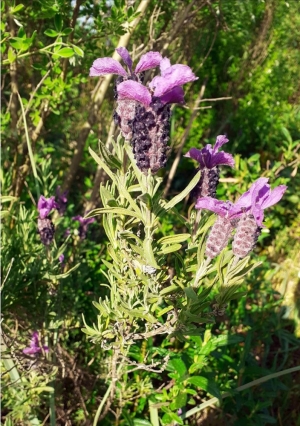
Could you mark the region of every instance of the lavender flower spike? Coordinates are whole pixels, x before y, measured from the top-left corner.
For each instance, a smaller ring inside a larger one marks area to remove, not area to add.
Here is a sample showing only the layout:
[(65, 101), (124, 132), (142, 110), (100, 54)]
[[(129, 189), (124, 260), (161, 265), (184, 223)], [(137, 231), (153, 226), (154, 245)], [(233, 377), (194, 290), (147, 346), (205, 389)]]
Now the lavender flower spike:
[(218, 152), (221, 146), (229, 141), (225, 135), (219, 135), (213, 148), (212, 145), (208, 144), (200, 150), (195, 148), (191, 148), (184, 157), (195, 159), (199, 164), (198, 170), (202, 171), (199, 182), (193, 191), (192, 195), (194, 198), (210, 196), (211, 197), (215, 197), (216, 193), (216, 188), (219, 181), (219, 165), (227, 165), (234, 168), (235, 163), (232, 155), (223, 151)]
[(220, 201), (210, 197), (198, 198), (195, 208), (198, 209), (207, 209), (216, 213), (218, 217), (211, 230), (207, 240), (205, 256), (212, 259), (217, 256), (227, 245), (233, 230), (236, 225), (238, 220), (243, 215), (243, 210), (238, 203), (234, 204), (228, 201)]
[(79, 229), (79, 235), (81, 239), (85, 239), (86, 237), (87, 232), (88, 228), (88, 225), (94, 222), (95, 222), (95, 218), (85, 218), (79, 215), (76, 216), (72, 218), (72, 219), (76, 221), (79, 221), (80, 224)]
[(142, 83), (144, 71), (157, 67), (163, 58), (159, 52), (149, 52), (141, 56), (141, 57), (136, 67), (133, 72), (132, 65), (132, 60), (129, 53), (125, 47), (118, 47), (116, 50), (121, 57), (128, 69), (128, 73), (118, 61), (112, 58), (100, 58), (95, 60), (90, 70), (90, 76), (101, 76), (109, 74), (116, 74), (119, 76), (116, 81), (115, 86), (115, 98), (117, 101), (117, 107), (114, 113), (114, 119), (116, 123), (120, 128), (122, 134), (126, 140), (130, 140), (132, 137), (132, 132), (129, 123), (135, 118), (136, 100), (122, 100), (118, 98), (117, 86), (121, 83), (128, 80), (133, 80)]
[(42, 351), (42, 347), (44, 351), (48, 353), (49, 349), (47, 346), (43, 346), (41, 347), (39, 343), (39, 333), (36, 331), (34, 331), (30, 342), (30, 346), (23, 349), (23, 353), (27, 355), (33, 355), (38, 353)]
[(150, 168), (152, 173), (155, 173), (161, 168), (165, 166), (167, 159), (167, 144), (169, 140), (170, 126), (170, 103), (183, 103), (184, 101), (182, 85), (197, 78), (188, 66), (179, 64), (172, 66), (167, 58), (164, 58), (160, 66), (162, 75), (153, 79), (149, 84), (150, 90), (139, 82), (130, 80), (122, 82), (117, 86), (118, 100), (127, 102), (134, 101), (137, 103), (134, 119), (130, 123), (132, 130), (132, 138), (131, 142), (134, 154), (138, 167), (146, 174)]
[(55, 201), (55, 197), (53, 196), (47, 199), (42, 194), (38, 201), (38, 210), (39, 214), (37, 228), (38, 226), (38, 231), (37, 231), (40, 235), (41, 242), (46, 246), (50, 245), (54, 237), (55, 229), (54, 225), (52, 221), (48, 216), (50, 214), (51, 210), (57, 208), (57, 204)]
[(279, 202), (288, 187), (284, 185), (280, 185), (272, 190), (270, 188), (267, 178), (260, 178), (255, 182), (254, 182), (248, 191), (240, 197), (239, 201), (240, 205), (243, 205), (248, 208), (248, 209), (254, 217), (258, 226), (263, 226), (264, 213), (263, 210)]

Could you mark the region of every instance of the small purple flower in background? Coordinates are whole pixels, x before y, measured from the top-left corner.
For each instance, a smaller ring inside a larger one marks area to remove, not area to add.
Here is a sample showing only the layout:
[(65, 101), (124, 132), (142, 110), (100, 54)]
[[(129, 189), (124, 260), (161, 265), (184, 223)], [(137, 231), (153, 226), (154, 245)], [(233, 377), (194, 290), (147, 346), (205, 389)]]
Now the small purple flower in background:
[(61, 254), (58, 259), (60, 263), (63, 263), (64, 259), (64, 254)]
[(57, 205), (55, 201), (55, 197), (45, 198), (42, 194), (38, 201), (38, 206), (37, 206), (39, 214), (37, 228), (38, 226), (38, 232), (40, 236), (42, 243), (47, 246), (50, 245), (54, 237), (55, 229), (54, 225), (52, 221), (48, 216), (53, 209), (57, 208)]
[(184, 157), (195, 159), (199, 164), (197, 171), (201, 169), (201, 176), (198, 185), (194, 189), (192, 195), (194, 198), (203, 197), (216, 197), (216, 190), (219, 180), (219, 165), (227, 165), (233, 168), (235, 164), (234, 159), (232, 155), (223, 151), (218, 152), (221, 146), (229, 141), (225, 135), (219, 135), (213, 148), (211, 144), (208, 144), (202, 149), (191, 148)]
[(68, 191), (61, 192), (61, 188), (59, 185), (56, 189), (56, 195), (55, 199), (56, 203), (56, 208), (59, 214), (62, 215), (63, 215), (66, 209), (67, 201), (68, 201), (67, 197)]
[(236, 256), (243, 258), (253, 249), (261, 230), (263, 218), (263, 209), (271, 206), (277, 203), (282, 197), (287, 188), (285, 185), (281, 185), (271, 191), (267, 178), (260, 178), (252, 185), (250, 189), (241, 196), (234, 204), (228, 201), (220, 201), (210, 197), (199, 198), (196, 203), (195, 208), (200, 209), (207, 209), (214, 212), (219, 216), (212, 228), (208, 237), (206, 248), (206, 256), (210, 258), (216, 257), (227, 245), (232, 233), (233, 229), (237, 228), (233, 243), (233, 251)]
[(128, 101), (133, 100), (137, 102), (136, 110), (134, 118), (129, 124), (132, 129), (132, 138), (131, 143), (133, 147), (133, 152), (139, 168), (146, 174), (149, 168), (153, 174), (166, 165), (167, 158), (167, 144), (169, 140), (170, 126), (170, 103), (183, 103), (184, 101), (182, 85), (198, 79), (193, 73), (190, 67), (181, 64), (171, 65), (168, 58), (164, 58), (160, 63), (161, 76), (156, 76), (149, 84), (149, 89), (137, 81), (125, 81), (117, 85), (118, 99)]
[(85, 218), (79, 215), (76, 216), (72, 218), (72, 219), (76, 221), (79, 221), (80, 224), (79, 229), (79, 235), (81, 239), (85, 239), (86, 237), (87, 232), (88, 228), (88, 225), (94, 222), (95, 222), (95, 218)]
[(132, 136), (132, 131), (129, 122), (134, 119), (136, 106), (136, 100), (119, 100), (117, 88), (120, 83), (127, 80), (132, 80), (142, 82), (144, 73), (145, 71), (156, 67), (160, 64), (162, 57), (159, 52), (149, 52), (141, 56), (140, 60), (134, 70), (132, 68), (132, 60), (129, 53), (125, 47), (118, 47), (116, 50), (128, 68), (128, 72), (124, 69), (120, 63), (114, 59), (108, 57), (96, 59), (90, 69), (90, 76), (92, 77), (101, 76), (109, 74), (115, 74), (120, 76), (116, 79), (115, 92), (115, 98), (117, 101), (117, 107), (114, 116), (115, 121), (119, 126), (123, 135), (126, 140), (130, 140)]
[(46, 346), (42, 346), (41, 348), (39, 341), (39, 333), (36, 331), (34, 331), (32, 335), (32, 337), (30, 341), (30, 346), (23, 349), (23, 353), (27, 355), (33, 355), (37, 353), (42, 352), (42, 349), (46, 352), (50, 351), (48, 350), (50, 349)]
[(42, 195), (41, 195), (38, 201), (38, 206), (37, 206), (39, 214), (40, 219), (44, 219), (48, 216), (52, 209), (58, 208), (57, 207), (55, 200), (55, 197), (53, 196), (47, 199)]

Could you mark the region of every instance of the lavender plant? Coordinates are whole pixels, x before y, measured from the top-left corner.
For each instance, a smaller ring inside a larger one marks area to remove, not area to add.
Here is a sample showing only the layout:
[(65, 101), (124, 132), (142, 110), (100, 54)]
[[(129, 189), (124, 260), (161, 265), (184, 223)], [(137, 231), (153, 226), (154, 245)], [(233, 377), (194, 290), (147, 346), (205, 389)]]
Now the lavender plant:
[[(100, 142), (98, 155), (90, 148), (91, 155), (108, 176), (109, 181), (99, 187), (103, 207), (90, 212), (83, 221), (102, 214), (104, 229), (109, 240), (108, 251), (111, 261), (103, 260), (106, 270), (104, 274), (109, 284), (109, 294), (93, 304), (99, 312), (96, 324), (92, 327), (85, 323), (84, 332), (104, 350), (112, 350), (110, 373), (111, 383), (97, 413), (94, 424), (106, 414), (117, 392), (115, 382), (134, 364), (129, 355), (131, 347), (138, 341), (162, 334), (185, 341), (186, 336), (201, 335), (203, 331), (200, 325), (214, 322), (215, 316), (223, 315), (230, 300), (240, 298), (245, 294), (239, 290), (244, 277), (261, 262), (251, 262), (249, 255), (257, 240), (263, 220), (263, 209), (271, 206), (280, 200), (287, 187), (282, 185), (271, 191), (266, 178), (260, 178), (235, 204), (214, 199), (221, 164), (235, 167), (232, 155), (217, 150), (229, 140), (223, 135), (218, 136), (215, 146), (208, 145), (200, 150), (193, 148), (185, 155), (198, 161), (199, 165), (196, 175), (182, 192), (168, 201), (163, 199), (160, 187), (162, 180), (155, 173), (166, 164), (167, 143), (169, 138), (170, 103), (182, 103), (184, 99), (182, 85), (197, 78), (187, 66), (179, 64), (171, 66), (167, 58), (162, 59), (157, 52), (149, 52), (141, 60), (133, 73), (130, 55), (124, 47), (118, 50), (129, 70), (128, 74), (116, 61), (109, 58), (96, 59), (89, 74), (96, 77), (111, 72), (121, 75), (116, 82), (116, 97), (118, 104), (115, 116), (125, 140), (119, 137), (111, 152)], [(188, 219), (177, 212), (176, 207), (192, 190), (197, 198), (195, 209), (208, 209), (218, 214), (217, 218), (204, 214), (199, 218), (194, 214)], [(186, 233), (159, 236), (162, 218), (168, 213), (176, 215), (186, 227)], [(154, 78), (145, 86), (139, 73), (147, 69), (139, 64), (147, 64), (148, 69), (160, 65), (161, 75)], [(160, 363), (140, 363), (136, 368), (151, 371), (163, 371), (169, 360), (168, 356), (161, 359)], [(236, 230), (231, 251), (227, 246), (234, 230)]]

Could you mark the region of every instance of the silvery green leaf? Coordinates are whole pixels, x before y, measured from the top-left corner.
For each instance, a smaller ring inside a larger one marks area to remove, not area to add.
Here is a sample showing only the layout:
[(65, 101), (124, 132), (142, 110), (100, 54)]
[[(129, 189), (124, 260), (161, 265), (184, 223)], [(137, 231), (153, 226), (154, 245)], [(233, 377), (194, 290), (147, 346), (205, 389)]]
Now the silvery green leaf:
[(99, 142), (98, 146), (99, 150), (99, 151), (103, 159), (108, 166), (109, 167), (113, 169), (114, 168), (120, 169), (122, 165), (122, 164), (116, 156), (112, 154), (111, 153), (107, 148), (105, 144), (100, 141)]
[(136, 217), (142, 221), (143, 220), (142, 216), (138, 213), (125, 208), (117, 207), (112, 207), (108, 208), (103, 208), (95, 209), (90, 212), (85, 216), (88, 217), (93, 217), (101, 214), (110, 213), (116, 215), (120, 215)]
[(111, 179), (116, 184), (115, 175), (105, 163), (89, 146), (89, 151), (92, 157), (93, 157), (97, 164), (101, 166), (106, 173)]
[(159, 244), (169, 244), (180, 243), (186, 241), (191, 235), (187, 233), (182, 233), (184, 234), (180, 234), (168, 236), (163, 237), (156, 242)]
[(172, 244), (174, 245), (164, 246), (158, 253), (158, 255), (171, 253), (180, 250), (182, 246), (181, 244)]
[(181, 193), (176, 196), (165, 205), (164, 208), (166, 211), (172, 208), (186, 197), (192, 190), (197, 184), (199, 182), (201, 175), (201, 171), (199, 171), (194, 177), (189, 184)]

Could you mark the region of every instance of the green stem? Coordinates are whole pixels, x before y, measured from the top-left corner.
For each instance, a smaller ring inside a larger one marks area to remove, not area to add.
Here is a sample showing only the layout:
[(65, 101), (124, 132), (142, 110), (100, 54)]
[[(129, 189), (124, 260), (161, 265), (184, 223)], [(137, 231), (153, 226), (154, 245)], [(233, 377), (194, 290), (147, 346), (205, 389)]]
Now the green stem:
[[(300, 366), (296, 366), (276, 373), (271, 374), (255, 380), (239, 387), (234, 390), (240, 392), (275, 378), (298, 371), (300, 370)], [(185, 419), (201, 411), (207, 407), (211, 406), (219, 402), (218, 398), (214, 397), (192, 409), (187, 411), (186, 413), (180, 416), (181, 419)], [(224, 399), (232, 394), (231, 392), (227, 392), (220, 396)]]
[(35, 162), (31, 145), (29, 137), (28, 130), (25, 113), (23, 104), (19, 93), (17, 93), (19, 100), (22, 112), (23, 119), (26, 138), (28, 150), (29, 155), (33, 173), (35, 180), (35, 184), (37, 193), (37, 197), (39, 200), (40, 195), (40, 191), (39, 187), (38, 176), (36, 168)]
[[(98, 421), (104, 406), (111, 392), (112, 387), (115, 385), (114, 380), (116, 380), (115, 376), (114, 378), (113, 376), (110, 384), (100, 404), (98, 408), (94, 419), (93, 426), (97, 426)], [(117, 370), (117, 378), (123, 366), (123, 362), (122, 364), (121, 362)]]

